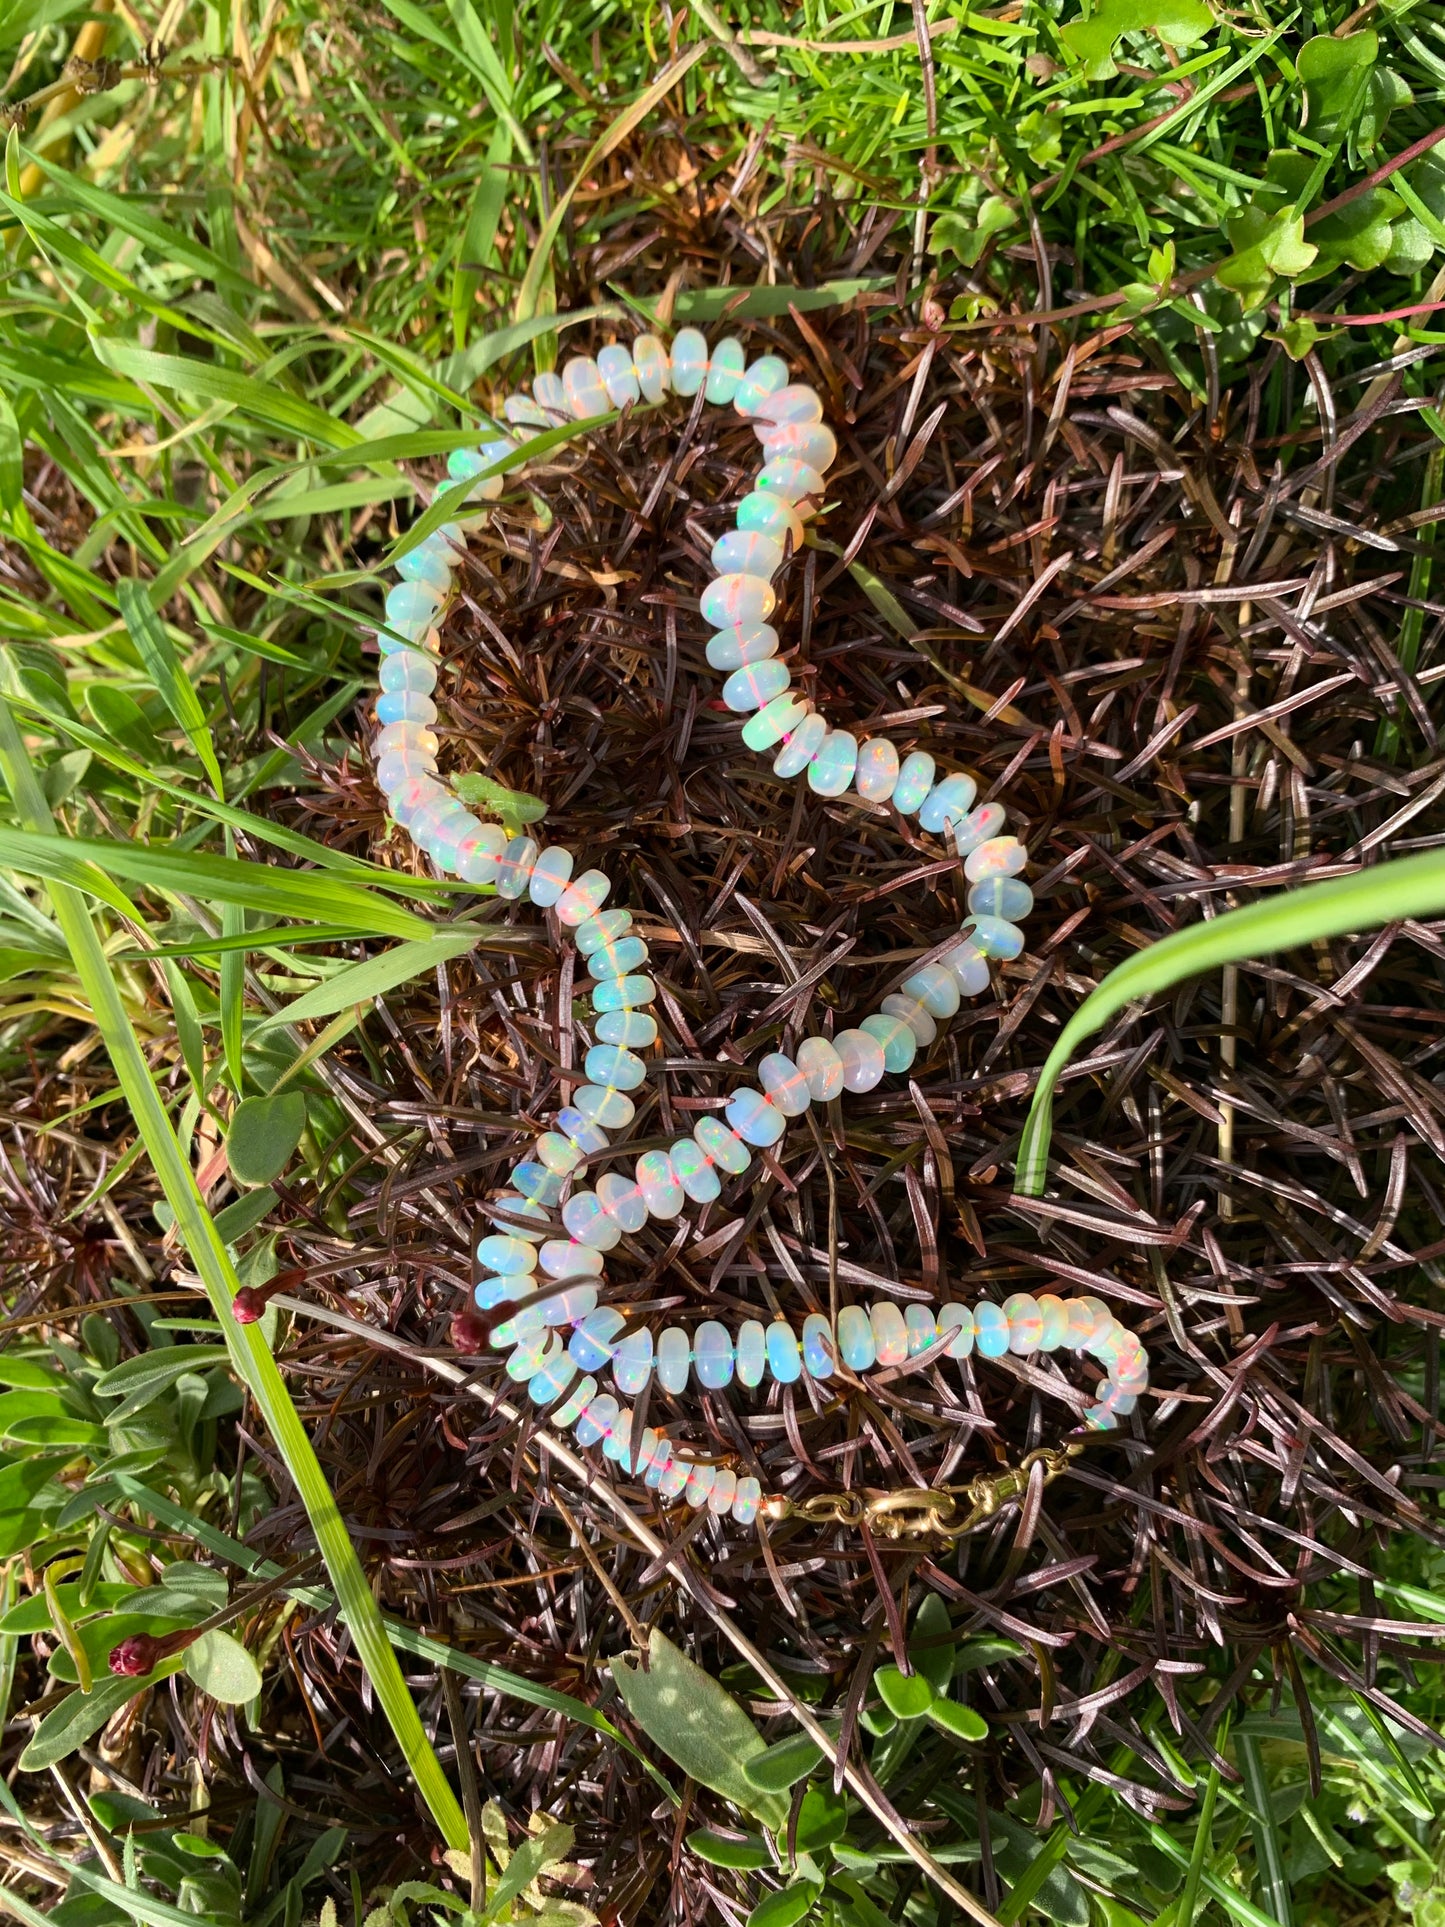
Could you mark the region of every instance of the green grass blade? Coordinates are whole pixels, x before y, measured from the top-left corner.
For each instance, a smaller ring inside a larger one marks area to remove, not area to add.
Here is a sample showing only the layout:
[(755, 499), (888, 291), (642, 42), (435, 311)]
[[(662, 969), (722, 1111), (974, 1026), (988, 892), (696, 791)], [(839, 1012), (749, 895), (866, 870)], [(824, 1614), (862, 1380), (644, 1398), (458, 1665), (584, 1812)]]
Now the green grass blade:
[(434, 970), (439, 965), (477, 946), (485, 932), (473, 926), (441, 931), (426, 940), (396, 945), (380, 955), (349, 966), (264, 1020), (261, 1028), (328, 1017), (370, 1001), (401, 985)]
[[(54, 910), (94, 1019), (193, 1264), (204, 1285), (237, 1374), (252, 1392), (301, 1498), (360, 1657), (408, 1765), (448, 1847), (464, 1851), (469, 1841), (464, 1816), (421, 1722), (387, 1636), (376, 1601), (283, 1378), (256, 1324), (242, 1328), (232, 1316), (231, 1303), (240, 1282), (182, 1151), (127, 1015), (83, 894), (64, 882), (52, 881)], [(0, 698), (0, 764), (31, 844), (56, 840), (53, 823), (8, 705)]]
[(1258, 1739), (1241, 1731), (1236, 1735), (1236, 1755), (1243, 1781), (1245, 1799), (1249, 1813), (1260, 1891), (1279, 1927), (1293, 1927), (1289, 1881), (1285, 1869), (1285, 1849), (1273, 1808), (1269, 1779), (1264, 1767)]
[(1042, 1069), (1022, 1136), (1015, 1183), (1020, 1196), (1038, 1196), (1043, 1191), (1052, 1126), (1053, 1093), (1059, 1077), (1082, 1041), (1131, 1003), (1157, 995), (1185, 979), (1213, 969), (1406, 918), (1436, 914), (1445, 909), (1445, 851), (1434, 851), (1374, 866), (1346, 877), (1281, 892), (1267, 899), (1178, 931), (1140, 952), (1110, 973), (1070, 1019)]

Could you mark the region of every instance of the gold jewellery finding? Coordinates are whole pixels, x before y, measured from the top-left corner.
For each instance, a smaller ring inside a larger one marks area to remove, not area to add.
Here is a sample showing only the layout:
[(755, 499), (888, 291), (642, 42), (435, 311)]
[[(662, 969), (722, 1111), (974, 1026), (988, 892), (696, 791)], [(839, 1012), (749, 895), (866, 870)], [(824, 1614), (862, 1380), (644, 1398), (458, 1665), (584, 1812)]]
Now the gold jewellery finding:
[(1082, 1441), (1072, 1440), (1058, 1446), (1030, 1451), (1015, 1465), (991, 1476), (979, 1476), (965, 1485), (934, 1488), (907, 1487), (891, 1490), (873, 1488), (818, 1494), (799, 1501), (777, 1494), (762, 1501), (761, 1516), (772, 1523), (792, 1518), (856, 1529), (865, 1526), (883, 1540), (930, 1539), (957, 1540), (980, 1528), (1006, 1506), (1019, 1503), (1027, 1493), (1035, 1467), (1040, 1468), (1042, 1486), (1051, 1484), (1085, 1448)]

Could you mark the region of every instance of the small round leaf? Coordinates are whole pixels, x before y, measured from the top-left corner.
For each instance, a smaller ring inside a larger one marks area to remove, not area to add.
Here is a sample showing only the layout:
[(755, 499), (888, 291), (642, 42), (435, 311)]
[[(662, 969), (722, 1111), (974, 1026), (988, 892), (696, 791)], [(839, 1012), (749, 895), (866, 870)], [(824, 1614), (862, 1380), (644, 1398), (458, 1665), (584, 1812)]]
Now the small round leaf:
[(201, 1635), (186, 1651), (185, 1671), (203, 1692), (224, 1704), (243, 1704), (256, 1697), (262, 1686), (261, 1673), (255, 1661), (240, 1641), (217, 1628)]
[(800, 1805), (796, 1841), (799, 1853), (814, 1852), (831, 1845), (846, 1833), (848, 1822), (848, 1805), (843, 1796), (834, 1793), (831, 1787), (813, 1785), (804, 1795)]
[(934, 1688), (928, 1679), (919, 1674), (905, 1675), (895, 1666), (884, 1666), (874, 1673), (874, 1683), (886, 1708), (900, 1720), (908, 1721), (923, 1717), (929, 1710), (934, 1700)]
[(944, 1731), (964, 1741), (978, 1743), (987, 1738), (988, 1724), (976, 1710), (939, 1696), (928, 1709), (927, 1715), (931, 1722)]
[(227, 1157), (232, 1176), (245, 1185), (266, 1185), (279, 1176), (297, 1148), (305, 1122), (305, 1104), (301, 1092), (287, 1091), (274, 1095), (244, 1099), (234, 1110), (227, 1136)]
[(810, 1882), (799, 1881), (779, 1891), (768, 1894), (748, 1915), (747, 1927), (795, 1927), (811, 1909), (818, 1893), (817, 1887)]
[(813, 1770), (823, 1758), (822, 1751), (805, 1735), (796, 1735), (779, 1743), (745, 1761), (744, 1774), (751, 1784), (765, 1791), (784, 1792)]
[(774, 1865), (773, 1858), (761, 1840), (752, 1835), (742, 1839), (731, 1838), (708, 1829), (697, 1829), (687, 1835), (686, 1844), (700, 1858), (714, 1865), (747, 1871), (758, 1870)]

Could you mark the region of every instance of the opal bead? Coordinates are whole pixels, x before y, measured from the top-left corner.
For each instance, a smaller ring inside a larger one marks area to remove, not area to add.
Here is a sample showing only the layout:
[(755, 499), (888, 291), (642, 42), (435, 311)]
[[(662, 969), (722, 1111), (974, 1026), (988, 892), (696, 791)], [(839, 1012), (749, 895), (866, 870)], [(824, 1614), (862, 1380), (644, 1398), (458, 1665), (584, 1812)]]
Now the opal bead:
[(816, 793), (826, 797), (841, 796), (852, 783), (856, 769), (858, 749), (857, 739), (847, 730), (832, 729), (828, 734), (810, 764), (807, 771), (809, 787)]
[(786, 362), (777, 355), (764, 355), (747, 366), (735, 389), (733, 404), (738, 414), (746, 417), (755, 416), (764, 401), (784, 388), (788, 382), (789, 371)]
[(990, 1301), (981, 1301), (974, 1307), (975, 1339), (978, 1352), (985, 1357), (1000, 1357), (1009, 1350), (1009, 1329), (1007, 1317), (1001, 1308)]
[(573, 1325), (579, 1323), (597, 1307), (598, 1289), (595, 1285), (574, 1285), (548, 1290), (538, 1307), (547, 1325), (552, 1326)]
[(384, 607), (387, 625), (402, 633), (418, 625), (429, 626), (445, 599), (445, 591), (423, 582), (403, 581), (393, 586), (386, 595)]
[(801, 548), (804, 538), (804, 521), (792, 505), (777, 495), (755, 489), (741, 499), (735, 512), (735, 524), (738, 530), (765, 534), (781, 544), (789, 543), (794, 554)]
[(964, 868), (966, 878), (971, 882), (977, 882), (991, 876), (1017, 876), (1027, 867), (1028, 855), (1026, 847), (1014, 836), (994, 836), (977, 845), (967, 853)]
[(782, 545), (772, 537), (758, 532), (733, 530), (725, 533), (716, 540), (710, 553), (711, 566), (721, 575), (737, 572), (769, 579), (781, 566), (784, 559)]
[(744, 712), (759, 709), (788, 690), (791, 684), (791, 674), (786, 664), (774, 658), (740, 668), (732, 673), (723, 684), (722, 698), (727, 707), (735, 712)]
[(619, 1391), (629, 1396), (639, 1395), (650, 1382), (653, 1367), (654, 1343), (651, 1330), (644, 1326), (629, 1333), (614, 1346), (612, 1364), (614, 1381)]
[(885, 1071), (895, 1073), (905, 1071), (910, 1067), (917, 1053), (918, 1041), (911, 1028), (898, 1017), (881, 1013), (865, 1017), (859, 1028), (873, 1037), (882, 1048)]
[(776, 1320), (767, 1327), (766, 1342), (768, 1365), (773, 1377), (781, 1384), (795, 1383), (801, 1375), (802, 1364), (798, 1341), (790, 1325), (782, 1320)]
[(747, 1144), (764, 1147), (774, 1144), (782, 1137), (785, 1127), (785, 1116), (758, 1091), (745, 1088), (734, 1093), (726, 1104), (725, 1113), (728, 1123), (736, 1134)]
[(758, 473), (755, 483), (757, 490), (776, 494), (798, 507), (800, 514), (811, 515), (822, 500), (826, 489), (825, 478), (812, 465), (784, 456), (768, 461)]
[(973, 915), (1017, 923), (1027, 916), (1032, 909), (1034, 901), (1032, 890), (1019, 877), (1008, 875), (991, 875), (974, 884), (968, 894), (968, 906)]
[(933, 788), (936, 765), (933, 757), (925, 751), (914, 751), (902, 761), (891, 799), (900, 814), (911, 815), (919, 809)]
[[(999, 838), (1006, 825), (1006, 816), (1002, 806), (996, 803), (984, 803), (953, 823), (952, 831), (957, 852), (966, 859), (977, 849)], [(970, 880), (974, 880), (973, 872), (968, 870), (966, 862), (965, 869)]]
[(573, 1385), (564, 1403), (551, 1414), (551, 1421), (554, 1426), (563, 1430), (572, 1428), (598, 1392), (598, 1385), (595, 1377), (585, 1376)]
[(716, 344), (711, 353), (704, 389), (705, 399), (711, 404), (726, 405), (734, 400), (738, 385), (745, 372), (746, 356), (742, 342), (735, 337), (727, 337)]
[(821, 421), (823, 412), (821, 399), (810, 385), (799, 383), (791, 383), (777, 390), (762, 401), (757, 408), (754, 430), (761, 440), (771, 431), (771, 426), (791, 422), (809, 423)]
[(431, 623), (407, 624), (403, 633), (393, 634), (383, 626), (373, 632), (378, 649), (383, 659), (392, 654), (402, 651), (435, 654), (440, 649), (440, 633)]
[(898, 993), (892, 993), (882, 999), (881, 1014), (900, 1019), (910, 1028), (919, 1046), (925, 1048), (936, 1039), (938, 1027), (932, 1015), (921, 1002), (912, 997)]
[(529, 1398), (539, 1406), (547, 1405), (568, 1389), (578, 1372), (576, 1364), (565, 1351), (559, 1351), (556, 1355), (548, 1358), (531, 1379), (528, 1388)]
[(561, 1216), (565, 1227), (573, 1240), (606, 1251), (616, 1245), (621, 1234), (617, 1223), (604, 1212), (596, 1194), (590, 1190), (580, 1190), (569, 1197), (562, 1207)]
[(877, 1349), (872, 1322), (866, 1310), (855, 1305), (841, 1307), (838, 1316), (838, 1351), (844, 1364), (852, 1371), (860, 1374), (872, 1368), (877, 1359)]
[(806, 1074), (790, 1059), (781, 1053), (770, 1053), (762, 1058), (758, 1067), (759, 1077), (769, 1101), (787, 1117), (798, 1116), (806, 1111), (812, 1101)]
[(1024, 947), (1023, 932), (1012, 922), (994, 915), (975, 913), (970, 935), (974, 945), (986, 956), (1002, 960), (1010, 960), (1020, 956)]
[(420, 723), (399, 720), (383, 725), (373, 738), (371, 746), (374, 757), (381, 760), (391, 752), (399, 750), (414, 750), (434, 757), (439, 749), (439, 740), (435, 733)]
[(592, 1399), (576, 1423), (575, 1436), (579, 1444), (585, 1448), (607, 1439), (619, 1415), (619, 1402), (609, 1394), (603, 1394)]
[(837, 441), (831, 430), (820, 423), (786, 423), (775, 426), (763, 439), (764, 453), (769, 460), (785, 457), (797, 460), (824, 474), (836, 459)]
[(927, 1306), (911, 1302), (904, 1311), (909, 1357), (917, 1357), (927, 1351), (938, 1339), (939, 1329), (933, 1313)]
[(725, 1327), (717, 1320), (707, 1320), (698, 1327), (694, 1340), (694, 1368), (699, 1384), (708, 1389), (722, 1389), (731, 1381), (734, 1369), (734, 1353), (732, 1341)]
[(615, 1307), (603, 1306), (588, 1314), (575, 1328), (568, 1343), (568, 1352), (584, 1372), (594, 1372), (604, 1367), (613, 1358), (613, 1342), (623, 1329), (626, 1320)]
[(609, 412), (610, 402), (597, 362), (590, 357), (574, 357), (567, 362), (562, 371), (563, 384), (571, 414), (578, 420), (588, 420)]
[(533, 399), (553, 418), (560, 422), (571, 418), (565, 387), (562, 378), (553, 371), (548, 370), (535, 376), (532, 383)]
[(585, 957), (622, 937), (630, 930), (633, 921), (631, 913), (625, 909), (615, 908), (589, 917), (576, 926), (573, 939), (580, 954)]
[(752, 1161), (749, 1151), (738, 1135), (717, 1117), (705, 1115), (695, 1124), (693, 1135), (709, 1162), (732, 1175), (742, 1175), (747, 1171)]
[(406, 827), (417, 812), (429, 804), (439, 801), (446, 793), (445, 788), (430, 775), (418, 775), (405, 778), (389, 796), (390, 809), (394, 820), (402, 827)]
[(1090, 1430), (1103, 1431), (1117, 1429), (1117, 1417), (1103, 1405), (1094, 1405), (1084, 1413), (1083, 1426)]
[(620, 410), (639, 401), (641, 394), (640, 383), (632, 354), (624, 347), (615, 344), (602, 348), (596, 358), (598, 370), (611, 407)]
[(630, 1180), (619, 1173), (610, 1172), (599, 1175), (596, 1181), (596, 1194), (603, 1210), (618, 1226), (624, 1234), (639, 1231), (648, 1219), (648, 1208), (640, 1187), (635, 1180)]
[(778, 697), (752, 716), (742, 728), (742, 741), (750, 750), (761, 751), (771, 748), (795, 730), (808, 713), (808, 706), (804, 700), (789, 693)]
[(511, 1174), (510, 1182), (526, 1201), (533, 1201), (541, 1207), (555, 1203), (561, 1198), (562, 1180), (549, 1169), (535, 1161), (524, 1161), (515, 1166)]
[(538, 1252), (541, 1271), (548, 1276), (559, 1280), (600, 1276), (603, 1270), (603, 1258), (599, 1249), (573, 1239), (545, 1241)]
[(544, 1364), (550, 1362), (548, 1347), (545, 1340), (540, 1344), (527, 1340), (517, 1345), (507, 1358), (505, 1369), (509, 1377), (518, 1383), (526, 1384), (543, 1368)]
[(970, 939), (965, 939), (940, 957), (939, 962), (954, 977), (963, 995), (974, 996), (980, 995), (989, 987), (990, 979), (987, 954)]
[[(490, 1222), (504, 1235), (520, 1238), (531, 1244), (540, 1244), (546, 1234), (547, 1213), (544, 1207), (531, 1197), (502, 1192), (492, 1202), (487, 1214)], [(528, 1219), (533, 1222), (523, 1224), (515, 1223), (515, 1219)]]
[(919, 827), (931, 833), (942, 833), (947, 823), (957, 823), (968, 813), (977, 792), (977, 784), (971, 776), (958, 772), (939, 781), (924, 800), (918, 811)]
[(538, 1262), (535, 1248), (526, 1241), (501, 1233), (482, 1237), (476, 1248), (476, 1261), (482, 1268), (503, 1275), (529, 1273), (535, 1270)]
[(538, 844), (528, 836), (518, 836), (509, 841), (499, 862), (496, 885), (499, 895), (509, 899), (518, 899), (524, 894), (534, 865), (540, 853)]
[(674, 1461), (672, 1446), (666, 1438), (660, 1438), (651, 1462), (644, 1476), (645, 1485), (654, 1489), (658, 1488), (665, 1473)]
[(621, 977), (599, 982), (591, 992), (594, 1011), (601, 1012), (634, 1008), (654, 1001), (657, 986), (652, 978), (644, 974), (628, 974)]
[(820, 1035), (804, 1039), (796, 1054), (797, 1065), (807, 1079), (810, 1095), (815, 1102), (826, 1102), (840, 1095), (845, 1086), (845, 1074), (843, 1061), (834, 1045)]
[(946, 1020), (955, 1015), (960, 1005), (961, 995), (957, 981), (948, 970), (937, 964), (929, 964), (924, 966), (905, 980), (901, 988), (904, 994), (916, 997), (932, 1015), (941, 1020)]
[[(638, 1115), (638, 1107), (624, 1091), (613, 1091), (609, 1085), (579, 1085), (572, 1095), (573, 1107), (608, 1131), (623, 1131)], [(626, 984), (631, 979), (622, 979)]]
[(708, 346), (705, 337), (695, 328), (685, 327), (674, 336), (671, 352), (671, 384), (674, 392), (683, 397), (695, 396), (703, 385), (709, 366)]
[(503, 404), (503, 415), (509, 424), (545, 428), (551, 425), (548, 415), (531, 396), (521, 393), (514, 393), (506, 398)]
[(467, 882), (479, 885), (495, 883), (506, 850), (508, 838), (498, 825), (483, 824), (473, 838), (467, 839), (467, 846), (460, 852), (459, 874)]
[(889, 1301), (879, 1301), (870, 1308), (870, 1313), (878, 1367), (885, 1369), (897, 1366), (906, 1361), (909, 1349), (905, 1319), (898, 1306)]
[(629, 974), (646, 961), (649, 954), (647, 946), (641, 938), (628, 934), (593, 951), (586, 959), (589, 976), (596, 981), (604, 981)]
[(647, 1013), (625, 1010), (604, 1012), (596, 1018), (593, 1028), (600, 1043), (635, 1049), (643, 1048), (655, 1042), (659, 1034), (656, 1020)]
[(761, 1485), (755, 1477), (743, 1477), (738, 1482), (732, 1508), (732, 1519), (740, 1525), (751, 1525), (757, 1518), (761, 1502)]
[(687, 1333), (679, 1327), (665, 1327), (657, 1342), (656, 1365), (659, 1385), (663, 1391), (674, 1397), (686, 1391), (690, 1371), (691, 1349)]
[(973, 1314), (969, 1307), (951, 1301), (940, 1308), (937, 1321), (940, 1331), (949, 1335), (946, 1351), (950, 1358), (956, 1359), (970, 1355), (974, 1346), (976, 1330)]
[(506, 1278), (482, 1277), (475, 1281), (473, 1289), (473, 1299), (478, 1308), (485, 1310), (493, 1309), (501, 1304), (517, 1300), (529, 1294), (533, 1288), (533, 1281), (530, 1276), (520, 1277), (514, 1275)]
[(860, 1028), (845, 1030), (834, 1037), (833, 1044), (842, 1064), (844, 1088), (858, 1094), (875, 1088), (885, 1074), (885, 1060), (883, 1047), (876, 1038)]
[(658, 1488), (660, 1494), (663, 1498), (674, 1499), (679, 1497), (685, 1488), (692, 1469), (690, 1461), (674, 1456), (660, 1477)]
[(670, 383), (671, 367), (669, 354), (660, 339), (652, 335), (643, 335), (636, 338), (632, 348), (632, 358), (643, 397), (650, 403), (658, 403), (663, 400)]
[(615, 1046), (599, 1045), (588, 1050), (583, 1066), (590, 1081), (624, 1091), (630, 1091), (641, 1085), (646, 1075), (646, 1063), (635, 1054)]
[(710, 638), (705, 651), (708, 664), (715, 669), (730, 671), (774, 657), (779, 649), (779, 633), (771, 625), (760, 623), (754, 625), (720, 630)]
[(634, 1475), (645, 1475), (659, 1456), (664, 1442), (655, 1428), (647, 1427), (634, 1445), (628, 1466)]
[(1055, 1350), (1065, 1343), (1067, 1332), (1067, 1305), (1056, 1294), (1042, 1293), (1037, 1296), (1042, 1322), (1039, 1349), (1048, 1352)]
[(869, 802), (885, 803), (892, 797), (900, 773), (900, 761), (896, 747), (887, 738), (869, 738), (859, 746), (855, 783), (859, 795)]
[(702, 616), (715, 629), (752, 626), (764, 622), (776, 606), (777, 596), (770, 583), (761, 576), (735, 572), (720, 575), (708, 584), (701, 597), (700, 606)]
[(534, 866), (528, 885), (528, 894), (531, 901), (541, 907), (548, 907), (556, 903), (570, 879), (574, 860), (571, 852), (559, 846), (553, 846), (541, 854)]
[(729, 1468), (717, 1468), (707, 1500), (708, 1509), (716, 1516), (722, 1517), (730, 1514), (735, 1501), (737, 1486), (737, 1474)]
[(785, 739), (773, 763), (774, 773), (782, 778), (792, 778), (802, 773), (815, 759), (829, 734), (828, 724), (821, 714), (814, 712), (805, 716), (800, 724)]
[(558, 917), (566, 926), (577, 926), (597, 914), (610, 891), (610, 880), (599, 870), (592, 868), (570, 883), (556, 905)]
[(396, 574), (404, 581), (419, 581), (444, 594), (450, 589), (451, 568), (447, 559), (440, 552), (428, 548), (423, 544), (399, 558), (396, 564)]
[(449, 478), (455, 482), (463, 482), (482, 477), (466, 492), (465, 500), (469, 502), (496, 500), (502, 494), (504, 485), (501, 476), (482, 476), (482, 472), (490, 465), (481, 448), (462, 448), (451, 451), (446, 464)]
[(716, 1172), (694, 1139), (686, 1136), (671, 1146), (668, 1154), (676, 1177), (688, 1198), (699, 1203), (707, 1203), (720, 1195), (721, 1184)]
[(736, 1341), (736, 1374), (739, 1383), (747, 1389), (754, 1389), (763, 1381), (767, 1371), (767, 1344), (765, 1328), (759, 1319), (748, 1319), (740, 1326)]
[(685, 1502), (694, 1510), (701, 1510), (706, 1506), (716, 1477), (716, 1468), (710, 1465), (693, 1464), (684, 1491)]
[(812, 1313), (805, 1317), (802, 1336), (803, 1362), (810, 1377), (820, 1381), (831, 1377), (835, 1370), (834, 1342), (829, 1320), (820, 1313)]
[(1037, 1299), (1027, 1293), (1015, 1293), (1006, 1299), (1002, 1308), (1009, 1324), (1010, 1334), (1010, 1350), (1021, 1355), (1032, 1353), (1040, 1348), (1043, 1332), (1043, 1317)]
[(558, 1111), (555, 1121), (555, 1129), (585, 1155), (607, 1149), (609, 1141), (605, 1131), (598, 1126), (596, 1122), (574, 1106), (568, 1105)]
[(686, 1196), (667, 1153), (656, 1150), (644, 1154), (636, 1161), (636, 1179), (649, 1212), (655, 1218), (665, 1221), (675, 1218), (681, 1212)]
[(1096, 1386), (1096, 1396), (1100, 1408), (1121, 1417), (1130, 1414), (1136, 1407), (1137, 1397), (1111, 1380), (1103, 1380)]

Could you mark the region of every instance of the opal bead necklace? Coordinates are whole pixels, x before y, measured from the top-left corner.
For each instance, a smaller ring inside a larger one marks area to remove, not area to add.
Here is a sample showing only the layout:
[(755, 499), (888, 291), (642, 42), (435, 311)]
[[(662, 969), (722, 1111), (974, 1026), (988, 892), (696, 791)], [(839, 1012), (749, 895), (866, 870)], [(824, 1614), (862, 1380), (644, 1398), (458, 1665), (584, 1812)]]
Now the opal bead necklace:
[[(587, 965), (596, 1039), (584, 1058), (585, 1079), (486, 1209), (493, 1228), (477, 1242), (474, 1296), (507, 1367), (545, 1417), (667, 1497), (751, 1523), (766, 1504), (758, 1480), (682, 1454), (596, 1378), (606, 1370), (623, 1400), (656, 1385), (671, 1398), (695, 1382), (708, 1391), (904, 1368), (916, 1361), (1070, 1349), (1096, 1358), (1106, 1373), (1084, 1415), (1085, 1429), (1112, 1429), (1149, 1383), (1146, 1349), (1101, 1300), (1017, 1293), (1003, 1303), (843, 1306), (836, 1318), (746, 1320), (734, 1335), (717, 1319), (655, 1335), (599, 1301), (605, 1253), (647, 1223), (713, 1200), (808, 1109), (906, 1071), (962, 1003), (988, 988), (990, 960), (1018, 957), (1033, 896), (1023, 877), (1028, 852), (968, 773), (940, 771), (930, 753), (836, 727), (795, 688), (770, 617), (778, 600), (771, 579), (801, 546), (838, 448), (818, 395), (773, 354), (749, 362), (737, 337), (710, 346), (698, 329), (682, 328), (668, 346), (652, 334), (572, 360), (504, 400), (506, 433), (453, 453), (447, 467), (472, 504), (496, 501), (505, 484), (495, 467), (545, 430), (697, 393), (751, 421), (765, 459), (729, 530), (715, 541), (700, 610), (714, 630), (705, 648), (748, 749), (773, 755), (772, 770), (832, 799), (853, 791), (861, 803), (915, 818), (921, 831), (946, 838), (964, 861), (970, 916), (950, 949), (912, 974), (856, 1027), (761, 1058), (757, 1078), (670, 1147), (640, 1155), (630, 1175), (604, 1172), (591, 1188), (567, 1189), (575, 1173), (629, 1128), (648, 1065), (640, 1054), (659, 1039), (647, 947), (627, 909), (605, 907), (612, 885), (600, 869), (576, 870), (574, 853), (478, 819), (439, 776), (436, 702), (440, 619), (467, 542), (461, 521), (445, 524), (401, 558), (377, 639), (383, 656), (372, 755), (393, 819), (442, 871), (554, 912)], [(558, 1207), (566, 1238), (549, 1235)]]

